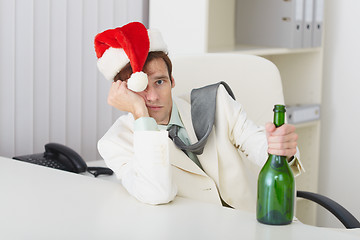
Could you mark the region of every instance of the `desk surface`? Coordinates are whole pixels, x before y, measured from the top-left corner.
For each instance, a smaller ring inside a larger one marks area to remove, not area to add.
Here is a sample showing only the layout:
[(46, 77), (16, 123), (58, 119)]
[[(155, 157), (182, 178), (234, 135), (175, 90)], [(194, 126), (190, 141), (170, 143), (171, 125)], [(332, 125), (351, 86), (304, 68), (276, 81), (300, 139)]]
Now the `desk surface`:
[(343, 240), (360, 238), (346, 232), (341, 232), (331, 229), (315, 227), (296, 222), (286, 226), (269, 226), (258, 223), (255, 218), (255, 214), (208, 204), (178, 197), (170, 204), (154, 206), (140, 203), (128, 194), (119, 183), (71, 173), (44, 167), (0, 157), (0, 239), (127, 239), (252, 239), (313, 239), (317, 236), (326, 239), (339, 239)]

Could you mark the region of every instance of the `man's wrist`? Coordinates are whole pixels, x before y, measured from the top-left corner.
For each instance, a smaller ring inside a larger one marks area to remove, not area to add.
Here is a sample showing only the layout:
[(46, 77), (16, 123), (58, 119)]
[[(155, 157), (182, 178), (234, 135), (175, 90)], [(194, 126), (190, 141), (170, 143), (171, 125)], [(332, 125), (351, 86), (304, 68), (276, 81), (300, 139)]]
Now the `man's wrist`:
[(156, 119), (154, 119), (150, 117), (142, 117), (135, 120), (134, 127), (134, 131), (159, 131), (157, 124), (155, 120)]
[(147, 109), (146, 106), (141, 106), (143, 107), (135, 107), (135, 110), (133, 112), (134, 118), (135, 120), (142, 117), (149, 117), (149, 114)]

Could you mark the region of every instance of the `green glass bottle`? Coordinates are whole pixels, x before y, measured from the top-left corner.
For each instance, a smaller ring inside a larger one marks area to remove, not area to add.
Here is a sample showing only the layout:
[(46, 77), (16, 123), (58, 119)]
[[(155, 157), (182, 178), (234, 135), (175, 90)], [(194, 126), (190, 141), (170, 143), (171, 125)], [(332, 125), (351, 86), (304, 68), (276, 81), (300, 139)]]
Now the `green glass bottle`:
[[(286, 156), (280, 156), (269, 154), (267, 161), (261, 170), (258, 177), (257, 206), (257, 220), (262, 223), (273, 225), (282, 225), (291, 224), (294, 214), (295, 183), (293, 174), (287, 162)], [(274, 123), (276, 127), (283, 125), (285, 120), (285, 112), (286, 110), (284, 105), (274, 105)]]

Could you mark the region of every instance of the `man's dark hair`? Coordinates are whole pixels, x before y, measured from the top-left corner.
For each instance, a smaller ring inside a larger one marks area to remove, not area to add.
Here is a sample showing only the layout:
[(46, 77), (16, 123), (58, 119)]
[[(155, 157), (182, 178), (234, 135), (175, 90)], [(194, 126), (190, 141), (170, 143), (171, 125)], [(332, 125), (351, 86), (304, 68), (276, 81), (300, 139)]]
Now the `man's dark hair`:
[[(147, 63), (154, 59), (161, 58), (163, 59), (167, 67), (170, 80), (171, 80), (172, 72), (172, 65), (171, 61), (166, 53), (162, 51), (152, 51), (154, 52), (149, 52), (149, 53), (145, 62), (144, 67), (148, 64)], [(124, 66), (121, 70), (114, 78), (114, 82), (118, 81), (119, 80), (124, 81), (128, 80), (133, 72), (133, 71), (129, 62), (128, 64)]]

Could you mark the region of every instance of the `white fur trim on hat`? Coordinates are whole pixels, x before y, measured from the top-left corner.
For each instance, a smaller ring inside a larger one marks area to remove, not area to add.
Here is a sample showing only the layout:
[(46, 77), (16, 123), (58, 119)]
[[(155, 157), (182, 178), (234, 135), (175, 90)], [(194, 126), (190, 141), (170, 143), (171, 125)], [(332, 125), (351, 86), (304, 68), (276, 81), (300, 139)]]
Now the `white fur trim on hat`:
[(167, 53), (167, 46), (162, 37), (161, 32), (156, 29), (148, 29), (148, 34), (150, 43), (149, 52), (154, 51), (162, 51)]
[(135, 92), (140, 92), (145, 90), (148, 84), (148, 78), (147, 74), (141, 71), (142, 72), (136, 72), (131, 75), (127, 82), (128, 89), (129, 89)]
[(126, 64), (130, 62), (130, 61), (124, 50), (121, 48), (114, 48), (110, 47), (103, 53), (102, 57), (98, 59), (97, 64), (99, 71), (103, 74), (105, 78), (111, 81), (114, 79), (114, 78)]

